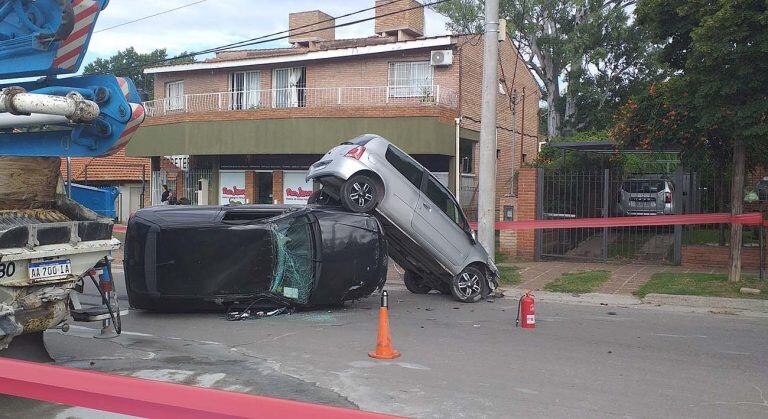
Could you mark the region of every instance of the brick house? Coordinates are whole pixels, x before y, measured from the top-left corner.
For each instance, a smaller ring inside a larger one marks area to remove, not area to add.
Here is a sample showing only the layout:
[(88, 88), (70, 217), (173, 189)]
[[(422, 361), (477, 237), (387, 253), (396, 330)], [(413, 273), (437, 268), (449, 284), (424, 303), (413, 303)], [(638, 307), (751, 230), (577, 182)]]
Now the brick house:
[[(110, 156), (93, 158), (89, 157), (72, 157), (70, 171), (73, 183), (99, 187), (108, 186), (118, 187), (119, 195), (115, 204), (118, 222), (126, 223), (130, 215), (142, 207), (150, 204), (149, 195), (149, 182), (151, 175), (151, 168), (150, 159), (146, 158), (126, 156), (124, 147)], [(67, 172), (66, 159), (61, 158), (61, 173), (63, 179), (67, 179)], [(144, 201), (142, 206), (142, 196)]]
[[(458, 196), (469, 217), (475, 218), (479, 136), (483, 55), (483, 38), (480, 34), (424, 37), (424, 9), (397, 12), (420, 4), (415, 1), (376, 0), (375, 35), (353, 39), (336, 39), (333, 18), (319, 10), (289, 14), (290, 48), (224, 51), (202, 62), (150, 68), (144, 71), (155, 76), (155, 100), (145, 104), (147, 119), (127, 147), (128, 155), (152, 157), (154, 200), (160, 191), (156, 184), (173, 181), (178, 195), (198, 203), (193, 195), (201, 180), (209, 186), (208, 203), (302, 203), (314, 186), (303, 181), (307, 168), (328, 150), (344, 140), (365, 133), (381, 134), (417, 159)], [(497, 145), (497, 211), (499, 219), (515, 217), (516, 196), (515, 172), (537, 156), (540, 90), (534, 78), (509, 39), (500, 40), (500, 58)], [(188, 166), (186, 171), (174, 170), (163, 156), (170, 156)], [(514, 248), (514, 235), (501, 239)]]

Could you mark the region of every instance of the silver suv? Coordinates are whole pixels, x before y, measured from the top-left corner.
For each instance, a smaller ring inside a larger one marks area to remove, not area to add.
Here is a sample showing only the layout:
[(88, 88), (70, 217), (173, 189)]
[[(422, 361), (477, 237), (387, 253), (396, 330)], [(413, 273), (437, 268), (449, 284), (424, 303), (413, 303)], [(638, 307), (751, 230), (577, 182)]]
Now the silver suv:
[(433, 289), (445, 293), (451, 293), (458, 301), (475, 302), (486, 296), (498, 286), (498, 270), (486, 251), (477, 241), (463, 212), (452, 194), (426, 169), (407, 154), (379, 135), (366, 134), (345, 142), (331, 150), (310, 168), (307, 178), (319, 181), (323, 186), (310, 197), (310, 203), (339, 203), (352, 212), (373, 212), (383, 225), (389, 244), (390, 257), (405, 269), (404, 280), (406, 286), (412, 293), (423, 294)]
[(618, 203), (618, 211), (619, 215), (665, 215), (674, 214), (675, 209), (675, 205), (673, 197), (674, 193), (674, 185), (671, 181), (664, 179), (630, 179), (622, 182), (619, 192)]

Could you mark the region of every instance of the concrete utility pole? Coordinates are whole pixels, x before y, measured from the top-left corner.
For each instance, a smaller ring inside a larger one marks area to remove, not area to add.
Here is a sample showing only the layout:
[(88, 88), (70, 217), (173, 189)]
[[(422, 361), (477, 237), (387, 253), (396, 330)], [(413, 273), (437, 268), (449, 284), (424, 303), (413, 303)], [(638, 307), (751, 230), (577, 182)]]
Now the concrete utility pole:
[(498, 76), (498, 36), (499, 26), (498, 9), (499, 4), (498, 0), (485, 0), (485, 24), (482, 97), (480, 138), (478, 220), (478, 235), (479, 241), (488, 252), (492, 259), (495, 254), (495, 195), (496, 161), (496, 136)]

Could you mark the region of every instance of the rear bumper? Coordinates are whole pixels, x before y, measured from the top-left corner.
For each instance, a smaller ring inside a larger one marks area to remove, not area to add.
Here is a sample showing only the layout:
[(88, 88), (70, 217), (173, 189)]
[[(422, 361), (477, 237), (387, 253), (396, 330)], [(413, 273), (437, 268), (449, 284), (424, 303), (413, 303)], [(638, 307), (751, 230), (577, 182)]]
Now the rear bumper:
[(334, 158), (321, 160), (313, 164), (310, 168), (305, 181), (314, 180), (320, 180), (323, 178), (337, 178), (346, 181), (354, 174), (362, 170), (368, 169), (368, 167), (360, 161), (353, 158), (347, 158), (339, 156)]

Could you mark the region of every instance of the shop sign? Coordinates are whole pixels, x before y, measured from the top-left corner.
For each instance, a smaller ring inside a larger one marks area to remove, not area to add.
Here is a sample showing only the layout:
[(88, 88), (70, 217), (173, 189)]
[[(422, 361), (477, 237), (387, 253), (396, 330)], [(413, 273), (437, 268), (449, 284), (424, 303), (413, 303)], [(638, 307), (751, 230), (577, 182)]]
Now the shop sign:
[(220, 205), (235, 204), (246, 204), (245, 171), (238, 171), (236, 172), (220, 172), (220, 180), (219, 184), (221, 185), (220, 194)]
[(312, 182), (305, 182), (306, 172), (284, 172), (283, 186), (284, 188), (283, 200), (285, 204), (306, 204), (313, 191), (313, 187)]

